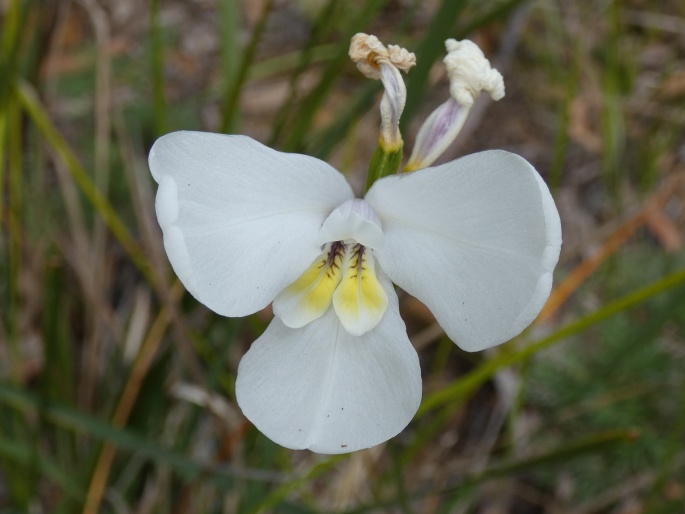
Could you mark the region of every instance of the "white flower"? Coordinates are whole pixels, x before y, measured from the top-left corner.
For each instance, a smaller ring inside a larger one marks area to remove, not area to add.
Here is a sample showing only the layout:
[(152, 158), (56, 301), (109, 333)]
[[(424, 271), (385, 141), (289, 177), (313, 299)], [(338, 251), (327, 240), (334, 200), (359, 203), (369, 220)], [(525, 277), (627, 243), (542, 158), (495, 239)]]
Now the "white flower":
[(409, 342), (392, 281), (429, 307), (450, 338), (467, 351), (482, 350), (514, 337), (533, 321), (548, 297), (561, 244), (560, 219), (548, 189), (533, 167), (521, 157), (502, 151), (485, 151), (433, 168), (381, 178), (371, 188), (363, 199), (356, 199), (343, 176), (327, 164), (309, 156), (276, 152), (247, 137), (178, 131), (160, 138), (150, 151), (149, 164), (158, 185), (156, 211), (172, 266), (191, 294), (215, 312), (227, 316), (246, 316), (274, 302), (275, 317), (262, 336), (255, 341), (239, 365), (236, 393), (242, 412), (267, 436), (284, 447), (327, 453), (343, 453), (376, 445), (399, 433), (410, 422), (420, 403), (422, 381), (417, 354)]

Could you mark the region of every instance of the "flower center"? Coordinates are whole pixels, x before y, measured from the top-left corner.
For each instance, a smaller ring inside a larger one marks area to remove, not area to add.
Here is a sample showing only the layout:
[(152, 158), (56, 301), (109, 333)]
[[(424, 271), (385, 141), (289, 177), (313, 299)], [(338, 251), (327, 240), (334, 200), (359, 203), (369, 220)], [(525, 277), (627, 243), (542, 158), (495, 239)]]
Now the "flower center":
[(353, 240), (331, 242), (325, 246), (323, 252), (300, 277), (277, 296), (273, 304), (274, 313), (290, 328), (299, 328), (322, 316), (332, 304), (341, 323), (348, 332), (354, 335), (360, 335), (374, 328), (382, 317), (387, 306), (387, 296), (376, 276), (373, 251)]
[(379, 248), (384, 241), (378, 218), (368, 204), (362, 200), (350, 200), (334, 211), (323, 224), (320, 235), (331, 241), (324, 244), (321, 254), (298, 279), (281, 292), (273, 301), (274, 314), (280, 318), (284, 324), (292, 328), (299, 328), (322, 316), (332, 305), (343, 327), (352, 335), (362, 335), (375, 327), (380, 321), (386, 309), (388, 301), (385, 291), (377, 278), (372, 248)]

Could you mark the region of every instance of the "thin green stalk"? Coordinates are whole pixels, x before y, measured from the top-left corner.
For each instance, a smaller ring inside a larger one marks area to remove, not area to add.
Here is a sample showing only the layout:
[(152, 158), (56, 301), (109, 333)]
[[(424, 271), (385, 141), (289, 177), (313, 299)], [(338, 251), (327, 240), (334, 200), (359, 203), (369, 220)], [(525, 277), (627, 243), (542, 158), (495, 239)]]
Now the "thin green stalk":
[(389, 440), (387, 447), (391, 459), (390, 468), (391, 476), (392, 480), (395, 484), (397, 501), (401, 512), (404, 514), (414, 514), (407, 492), (404, 469), (406, 469), (406, 463), (402, 456), (400, 447), (392, 440)]
[(479, 29), (497, 21), (512, 13), (517, 8), (529, 0), (507, 0), (509, 1), (495, 3), (492, 9), (481, 14), (470, 20), (464, 25), (459, 25), (452, 37), (458, 39), (466, 37)]
[[(95, 153), (94, 168), (95, 185), (106, 197), (109, 189), (110, 173), (110, 144), (111, 114), (110, 110), (111, 100), (111, 64), (109, 54), (109, 48), (111, 44), (111, 40), (106, 13), (97, 2), (90, 1), (86, 3), (95, 35), (97, 56), (95, 75), (96, 80), (95, 93), (95, 110), (94, 115), (95, 121), (94, 144)], [(97, 252), (103, 251), (104, 241), (99, 241), (97, 234), (100, 228), (96, 228), (94, 239)]]
[(40, 102), (33, 88), (24, 82), (16, 84), (15, 93), (17, 99), (38, 129), (42, 134), (68, 169), (73, 179), (105, 222), (131, 259), (150, 284), (157, 284), (154, 275), (144, 254), (123, 223), (108, 200), (103, 196), (64, 139), (52, 123)]
[[(300, 55), (297, 51), (284, 54), (257, 62), (250, 67), (246, 81), (256, 81), (276, 76), (276, 75), (290, 72), (298, 66)], [(311, 49), (311, 64), (320, 63), (332, 60), (338, 53), (339, 45), (335, 44), (322, 44)]]
[[(470, 474), (458, 480), (455, 485), (436, 490), (429, 486), (423, 489), (407, 495), (409, 499), (418, 500), (424, 497), (437, 495), (444, 496), (458, 494), (457, 502), (462, 498), (468, 495), (472, 488), (490, 479), (522, 472), (541, 466), (560, 462), (565, 463), (570, 459), (586, 455), (591, 455), (611, 450), (621, 444), (632, 443), (640, 434), (635, 430), (629, 429), (627, 430), (615, 430), (600, 432), (579, 440), (573, 441), (559, 448), (527, 458), (494, 465), (479, 473)], [(364, 514), (377, 511), (382, 512), (387, 512), (389, 507), (400, 505), (402, 501), (399, 496), (373, 505), (367, 505), (345, 511), (344, 514)]]
[(339, 143), (343, 140), (350, 129), (357, 120), (373, 106), (375, 98), (380, 90), (381, 86), (380, 81), (369, 81), (359, 93), (354, 98), (338, 111), (333, 121), (328, 127), (314, 135), (311, 139), (306, 142), (306, 153), (317, 157), (321, 159), (326, 159)]
[(252, 476), (248, 470), (232, 470), (226, 466), (218, 469), (189, 458), (173, 449), (161, 446), (155, 441), (140, 436), (135, 431), (116, 428), (104, 421), (69, 406), (32, 394), (14, 386), (0, 383), (0, 403), (21, 411), (33, 414), (38, 411), (43, 418), (56, 425), (72, 431), (90, 436), (102, 441), (108, 442), (120, 449), (136, 453), (161, 465), (167, 465), (186, 481), (192, 481), (201, 476), (207, 476), (210, 483), (224, 490), (230, 490), (234, 475), (243, 475)]
[(19, 0), (10, 0), (5, 11), (0, 38), (0, 112), (4, 111), (4, 106), (7, 102), (8, 98), (8, 93), (11, 88), (11, 81), (15, 71), (18, 58), (19, 37), (21, 34), (20, 28), (22, 24), (21, 7)]
[(611, 192), (617, 195), (621, 171), (623, 170), (622, 163), (626, 147), (626, 131), (624, 115), (622, 105), (622, 91), (623, 71), (627, 66), (626, 60), (631, 58), (630, 54), (621, 52), (620, 43), (622, 37), (619, 2), (610, 2), (607, 6), (608, 21), (610, 30), (607, 44), (604, 46), (605, 64), (601, 69), (603, 73), (602, 80), (602, 101), (601, 132), (603, 140), (603, 147), (601, 152), (603, 177)]
[(656, 295), (682, 285), (685, 281), (685, 270), (680, 270), (608, 304), (591, 314), (569, 324), (550, 335), (529, 345), (524, 349), (508, 353), (504, 353), (486, 361), (477, 368), (450, 386), (425, 398), (418, 412), (419, 416), (444, 405), (461, 402), (471, 393), (490, 378), (501, 368), (525, 361), (539, 351), (546, 348), (559, 341), (582, 332), (588, 328), (610, 317), (633, 307)]
[(240, 2), (237, 0), (220, 0), (218, 3), (219, 17), (221, 28), (221, 58), (222, 78), (224, 83), (224, 87), (227, 88), (236, 80), (239, 70), (238, 65), (240, 59), (241, 51), (239, 38), (240, 30)]
[(0, 439), (0, 456), (4, 459), (22, 467), (35, 467), (40, 474), (59, 486), (64, 492), (76, 499), (83, 499), (85, 495), (79, 484), (75, 483), (59, 464), (47, 457), (36, 454), (36, 448), (23, 445), (14, 440), (10, 440)]
[(272, 509), (294, 492), (305, 486), (316, 477), (330, 470), (341, 462), (349, 458), (350, 454), (341, 454), (339, 455), (333, 455), (315, 464), (307, 471), (299, 477), (280, 486), (266, 496), (262, 502), (249, 512), (252, 514), (262, 514), (268, 512), (272, 512)]
[(21, 306), (19, 279), (22, 275), (22, 242), (24, 238), (23, 232), (22, 197), (22, 143), (21, 114), (19, 107), (10, 103), (7, 110), (8, 127), (14, 127), (14, 130), (9, 130), (7, 139), (8, 187), (9, 204), (8, 215), (8, 273), (9, 305), (7, 321), (11, 361), (10, 366), (10, 373), (15, 383), (21, 383), (21, 368), (19, 323)]
[[(310, 129), (316, 114), (340, 74), (340, 70), (348, 61), (348, 45), (341, 45), (337, 56), (329, 62), (318, 83), (299, 107), (298, 115), (288, 133), (288, 137), (284, 143), (282, 149), (288, 151), (300, 151), (305, 137)], [(350, 24), (343, 41), (349, 41), (354, 34), (368, 25), (373, 19), (378, 11), (386, 4), (388, 0), (369, 0), (358, 15)]]
[(445, 496), (450, 495), (458, 495), (451, 504), (456, 504), (470, 491), (476, 486), (493, 478), (510, 476), (546, 465), (552, 465), (560, 462), (566, 465), (569, 460), (586, 455), (595, 455), (601, 452), (607, 452), (620, 445), (634, 442), (640, 434), (635, 430), (629, 429), (627, 430), (613, 430), (597, 433), (583, 439), (571, 442), (547, 452), (521, 459), (494, 465), (481, 472), (468, 477), (457, 485), (443, 489), (438, 494)]
[(556, 4), (544, 10), (546, 30), (544, 32), (545, 36), (544, 57), (541, 61), (542, 67), (546, 68), (551, 80), (565, 93), (563, 99), (559, 104), (552, 160), (547, 177), (551, 188), (555, 189), (560, 186), (569, 140), (569, 127), (571, 119), (571, 107), (578, 90), (578, 74), (576, 70), (575, 62), (569, 63), (569, 55), (572, 51), (574, 42), (565, 40), (565, 30), (560, 12), (561, 6)]
[(597, 433), (578, 441), (573, 441), (550, 451), (524, 459), (494, 466), (486, 470), (475, 479), (479, 481), (499, 476), (506, 476), (546, 464), (558, 462), (566, 462), (570, 459), (585, 454), (592, 454), (612, 448), (617, 444), (632, 443), (640, 436), (639, 430), (631, 429), (622, 429)]
[(401, 142), (398, 150), (386, 151), (380, 143), (376, 149), (371, 159), (367, 173), (366, 188), (367, 192), (376, 180), (397, 173), (401, 163), (403, 154), (402, 151), (403, 146)]
[(573, 102), (577, 95), (580, 79), (579, 61), (574, 55), (570, 64), (564, 67), (558, 65), (562, 63), (555, 63), (559, 77), (565, 90), (565, 96), (560, 108), (557, 128), (555, 138), (552, 162), (548, 174), (550, 185), (553, 190), (561, 186), (563, 178), (563, 174), (570, 137), (569, 133), (571, 120), (571, 110)]
[[(329, 126), (322, 130), (318, 131), (305, 141), (302, 150), (306, 153), (325, 160), (339, 143), (345, 139), (350, 129), (362, 115), (366, 114), (373, 105), (378, 92), (382, 89), (381, 81), (368, 81), (357, 95), (338, 110)], [(411, 6), (404, 12), (397, 31), (398, 35), (403, 35), (414, 19), (414, 13), (421, 0), (415, 0)], [(339, 45), (329, 45), (335, 47), (325, 55), (332, 61), (340, 50)], [(346, 53), (342, 58), (347, 59)]]
[(6, 109), (0, 109), (0, 212), (4, 211), (4, 204), (5, 196), (4, 192), (5, 178), (5, 165), (6, 143), (8, 133), (7, 129), (8, 125), (7, 113)]
[(5, 202), (5, 194), (4, 190), (5, 182), (6, 148), (10, 124), (9, 115), (9, 93), (12, 80), (15, 74), (17, 55), (18, 37), (20, 33), (19, 28), (21, 24), (20, 0), (10, 0), (6, 9), (0, 34), (0, 206)]
[[(109, 51), (111, 41), (107, 15), (99, 3), (93, 0), (83, 0), (83, 4), (90, 18), (90, 22), (95, 36), (96, 50), (94, 118), (95, 124), (93, 147), (94, 151), (94, 165), (93, 175), (94, 185), (104, 198), (108, 198), (110, 183), (110, 142), (111, 120), (110, 106), (111, 90), (111, 65)], [(84, 350), (84, 356), (82, 362), (81, 405), (91, 406), (95, 395), (98, 371), (97, 363), (100, 359), (103, 348), (103, 326), (101, 321), (100, 299), (86, 305), (85, 318), (87, 333), (86, 337), (90, 344)], [(98, 217), (93, 220), (91, 244), (88, 253), (86, 273), (93, 277), (102, 276), (107, 261), (106, 256), (108, 237), (107, 228), (102, 219)]]
[(2, 35), (0, 39), (0, 50), (3, 55), (8, 55), (15, 47), (18, 39), (19, 31), (21, 25), (20, 21), (20, 0), (9, 0), (5, 11)]
[[(222, 78), (221, 91), (225, 94), (230, 91), (234, 84), (238, 83), (239, 77), (242, 51), (240, 39), (239, 39), (241, 24), (241, 6), (239, 0), (219, 0), (219, 10), (221, 29), (221, 58)], [(230, 113), (230, 119), (227, 123), (234, 131), (237, 127), (237, 113)], [(221, 123), (223, 126), (224, 122), (222, 117)], [(250, 66), (249, 71), (253, 71)]]
[(236, 78), (228, 89), (223, 101), (220, 131), (226, 133), (232, 128), (235, 121), (236, 114), (242, 88), (254, 59), (255, 53), (265, 27), (268, 16), (273, 6), (274, 0), (266, 0), (259, 19), (253, 31), (252, 36), (248, 45), (244, 52)]
[(415, 52), (419, 58), (416, 65), (409, 74), (407, 80), (407, 99), (400, 124), (402, 133), (407, 133), (407, 128), (424, 97), (423, 90), (428, 78), (429, 73), (436, 59), (445, 53), (444, 40), (454, 36), (453, 31), (459, 12), (464, 8), (467, 2), (463, 0), (443, 0), (427, 31), (426, 35), (417, 48)]
[(668, 482), (674, 475), (674, 471), (677, 464), (677, 458), (682, 455), (682, 443), (685, 437), (685, 387), (680, 388), (678, 403), (679, 411), (671, 426), (671, 433), (666, 447), (668, 451), (665, 456), (658, 469), (657, 475), (647, 499), (646, 505), (644, 511), (648, 513), (655, 512), (660, 512), (659, 508), (664, 508), (664, 490)]
[[(23, 382), (21, 347), (21, 336), (19, 322), (21, 311), (20, 278), (23, 274), (23, 265), (22, 252), (25, 236), (23, 232), (24, 228), (22, 194), (22, 158), (23, 132), (21, 128), (21, 111), (17, 105), (8, 103), (6, 113), (7, 125), (16, 129), (9, 130), (7, 136), (7, 153), (8, 207), (7, 219), (8, 233), (7, 282), (8, 296), (7, 323), (9, 358), (9, 372), (13, 384), (20, 386)], [(25, 465), (13, 467), (8, 482), (8, 489), (14, 501), (27, 507), (35, 491), (33, 484), (37, 478), (34, 463), (35, 451), (29, 453), (29, 458)], [(3, 418), (3, 422), (0, 426), (0, 439), (13, 441), (17, 445), (23, 443), (29, 448), (36, 448), (25, 417), (18, 413), (13, 412)], [(7, 455), (2, 460), (6, 466)]]
[(335, 12), (339, 4), (339, 0), (328, 0), (326, 4), (321, 10), (313, 24), (308, 40), (299, 54), (299, 58), (296, 66), (290, 77), (287, 99), (281, 106), (275, 117), (273, 128), (269, 141), (269, 146), (275, 146), (279, 140), (282, 132), (291, 118), (296, 105), (299, 100), (299, 92), (298, 88), (300, 79), (303, 73), (311, 64), (314, 54), (314, 50), (321, 39), (327, 33), (331, 23), (335, 18)]
[(160, 0), (151, 0), (150, 37), (150, 43), (152, 86), (153, 102), (154, 126), (156, 135), (161, 135), (167, 132), (167, 123), (166, 112), (167, 108), (164, 87), (164, 61), (163, 46), (160, 22)]
[(0, 425), (0, 441), (7, 441), (14, 449), (23, 446), (28, 449), (27, 458), (20, 464), (15, 457), (0, 449), (0, 470), (4, 471), (5, 482), (4, 486), (12, 503), (26, 512), (33, 496), (32, 483), (36, 477), (32, 469), (35, 465), (36, 455), (36, 447), (33, 441), (29, 441), (29, 432), (25, 416), (21, 413), (4, 408), (0, 408), (0, 414), (2, 421)]

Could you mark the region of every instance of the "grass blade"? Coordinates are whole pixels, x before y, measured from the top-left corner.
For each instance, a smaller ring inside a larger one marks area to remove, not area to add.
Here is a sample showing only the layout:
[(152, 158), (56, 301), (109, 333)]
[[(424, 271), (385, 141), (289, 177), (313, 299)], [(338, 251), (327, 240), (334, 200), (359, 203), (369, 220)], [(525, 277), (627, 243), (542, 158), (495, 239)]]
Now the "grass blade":
[(84, 434), (112, 444), (121, 449), (137, 453), (155, 462), (169, 466), (182, 478), (187, 481), (191, 481), (205, 475), (211, 483), (220, 488), (230, 488), (234, 475), (229, 471), (213, 469), (209, 466), (196, 462), (173, 450), (159, 446), (154, 441), (146, 439), (130, 431), (115, 428), (106, 422), (60, 403), (50, 401), (8, 384), (0, 384), (0, 403), (11, 406), (22, 411), (39, 411), (43, 417), (52, 423), (78, 433)]
[(155, 283), (155, 279), (144, 254), (110, 203), (101, 193), (78, 160), (66, 141), (52, 123), (44, 109), (41, 105), (34, 90), (28, 84), (21, 82), (16, 86), (15, 93), (19, 101), (39, 131), (53, 148), (70, 172), (72, 177), (132, 260), (151, 285)]
[(441, 390), (426, 397), (422, 403), (417, 415), (422, 415), (441, 406), (462, 401), (476, 389), (496, 373), (500, 368), (523, 362), (539, 351), (546, 348), (559, 341), (582, 332), (588, 328), (610, 317), (633, 307), (657, 295), (680, 286), (685, 282), (685, 269), (680, 271), (670, 274), (655, 282), (608, 304), (591, 314), (572, 322), (550, 335), (529, 345), (522, 350), (501, 354), (484, 362), (477, 368), (459, 380)]
[(244, 83), (248, 76), (248, 73), (254, 59), (254, 56), (264, 30), (268, 16), (272, 8), (274, 0), (267, 0), (264, 6), (259, 19), (254, 29), (249, 43), (243, 54), (243, 58), (241, 62), (236, 76), (227, 90), (222, 108), (222, 114), (220, 128), (220, 132), (227, 133), (232, 129), (234, 124), (241, 92)]

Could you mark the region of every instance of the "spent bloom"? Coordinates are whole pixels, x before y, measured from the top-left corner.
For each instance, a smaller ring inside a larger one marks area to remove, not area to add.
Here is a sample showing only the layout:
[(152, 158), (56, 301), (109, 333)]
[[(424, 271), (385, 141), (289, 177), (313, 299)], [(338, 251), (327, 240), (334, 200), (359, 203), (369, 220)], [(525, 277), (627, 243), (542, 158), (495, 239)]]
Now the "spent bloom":
[(470, 40), (457, 41), (449, 38), (445, 43), (448, 54), (443, 60), (450, 82), (450, 98), (433, 111), (419, 130), (413, 151), (404, 170), (411, 171), (431, 166), (454, 140), (463, 126), (475, 101), (483, 91), (488, 92), (494, 101), (504, 97), (504, 84), (502, 75), (496, 70), (492, 68), (489, 61), (477, 45)]
[(533, 321), (548, 297), (561, 243), (560, 220), (548, 188), (533, 166), (517, 155), (497, 150), (477, 153), (440, 166), (385, 176), (375, 181), (363, 198), (357, 198), (342, 174), (324, 162), (309, 156), (277, 152), (245, 136), (176, 131), (159, 139), (150, 151), (149, 164), (157, 185), (156, 211), (170, 263), (190, 294), (218, 314), (234, 317), (249, 315), (273, 303), (274, 318), (239, 363), (235, 395), (243, 412), (265, 436), (286, 447), (326, 453), (345, 453), (379, 444), (400, 432), (415, 414), (421, 399), (422, 383), (418, 357), (408, 338), (393, 283), (425, 303), (450, 338), (464, 350), (477, 351), (510, 340)]
[(403, 144), (399, 128), (399, 121), (406, 102), (406, 88), (400, 70), (407, 72), (417, 63), (414, 53), (396, 45), (390, 45), (386, 48), (376, 36), (359, 33), (352, 37), (349, 53), (351, 60), (356, 63), (357, 67), (366, 77), (382, 81), (385, 90), (380, 104), (381, 119), (380, 145), (388, 150), (399, 150)]

